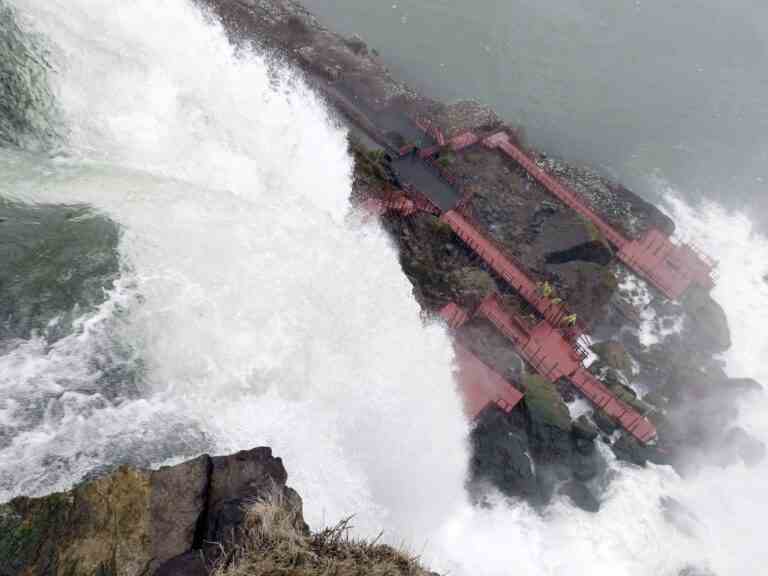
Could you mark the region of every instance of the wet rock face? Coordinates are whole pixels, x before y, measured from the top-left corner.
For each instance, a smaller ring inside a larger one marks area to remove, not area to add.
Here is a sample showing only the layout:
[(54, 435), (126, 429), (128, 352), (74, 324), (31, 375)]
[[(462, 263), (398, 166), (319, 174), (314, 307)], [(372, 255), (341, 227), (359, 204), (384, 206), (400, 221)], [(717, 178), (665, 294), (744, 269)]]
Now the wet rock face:
[(278, 496), (301, 518), (301, 501), (298, 495), (285, 485), (286, 473), (280, 459), (273, 457), (269, 448), (258, 448), (231, 456), (212, 458), (206, 455), (179, 465), (151, 471), (122, 467), (105, 477), (81, 484), (69, 492), (40, 498), (18, 498), (0, 507), (0, 576), (92, 576), (96, 574), (123, 576), (162, 574), (166, 576), (192, 576), (197, 573), (205, 574), (203, 558), (216, 552), (204, 548), (206, 535), (225, 546), (235, 543), (243, 517), (242, 507), (255, 499)]
[(539, 165), (566, 182), (575, 191), (587, 200), (592, 208), (613, 226), (631, 238), (638, 238), (651, 229), (657, 229), (671, 236), (675, 229), (674, 222), (655, 206), (624, 187), (613, 183), (589, 168), (572, 166), (552, 158), (545, 158), (539, 161)]
[(574, 505), (586, 511), (595, 513), (599, 511), (600, 505), (599, 501), (584, 484), (575, 481), (566, 482), (560, 489), (560, 493), (568, 497)]
[(471, 434), (471, 441), (474, 449), (471, 464), (472, 475), (475, 482), (489, 482), (508, 496), (522, 496), (535, 503), (542, 501), (534, 470), (532, 457), (529, 453), (525, 416), (517, 409), (510, 417), (494, 406), (490, 406), (478, 416), (477, 423)]
[(153, 550), (150, 521), (151, 473), (122, 467), (108, 477), (79, 486), (70, 493), (53, 495), (42, 499), (17, 499), (2, 508), (3, 527), (0, 531), (0, 572), (3, 576), (60, 574), (85, 575), (100, 573), (123, 574), (143, 574), (152, 566)]
[[(245, 504), (258, 500), (276, 492), (285, 500), (291, 510), (301, 510), (301, 499), (295, 491), (285, 486), (287, 475), (280, 459), (273, 458), (269, 449), (257, 449), (228, 456), (211, 458), (211, 473), (206, 514), (205, 542), (217, 542), (226, 546), (234, 543), (245, 520)], [(301, 529), (307, 529), (302, 523)]]
[(545, 506), (557, 493), (566, 496), (577, 506), (592, 513), (599, 509), (599, 501), (592, 492), (589, 482), (606, 471), (606, 464), (595, 447), (597, 428), (584, 417), (572, 427), (567, 408), (558, 394), (554, 385), (535, 376), (526, 376), (526, 397), (509, 415), (491, 405), (478, 416), (471, 437), (473, 449), (471, 491), (478, 496), (482, 495), (485, 485), (490, 484), (507, 496), (524, 499), (535, 506)]
[(535, 375), (528, 375), (523, 378), (524, 402), (529, 415), (532, 446), (534, 452), (553, 458), (570, 455), (571, 450), (571, 420), (567, 405), (562, 399), (555, 385), (542, 377)]
[(708, 351), (713, 353), (722, 352), (730, 348), (731, 344), (730, 331), (725, 313), (721, 306), (704, 290), (696, 286), (692, 286), (688, 291), (683, 301), (683, 305), (696, 329), (688, 331), (686, 335), (694, 340), (694, 346), (703, 351)]
[(568, 249), (552, 252), (546, 255), (545, 262), (548, 264), (562, 264), (575, 261), (591, 262), (603, 266), (608, 265), (613, 259), (613, 255), (610, 249), (601, 241), (591, 241), (578, 245)]
[(191, 461), (172, 467), (163, 468), (151, 474), (150, 517), (151, 534), (153, 545), (153, 558), (163, 561), (171, 558), (200, 543), (195, 541), (202, 514), (207, 502), (211, 475), (211, 462), (209, 457), (201, 456)]
[(592, 351), (599, 356), (601, 362), (611, 368), (622, 372), (625, 376), (630, 377), (632, 368), (632, 359), (622, 343), (617, 341), (606, 341), (592, 345)]

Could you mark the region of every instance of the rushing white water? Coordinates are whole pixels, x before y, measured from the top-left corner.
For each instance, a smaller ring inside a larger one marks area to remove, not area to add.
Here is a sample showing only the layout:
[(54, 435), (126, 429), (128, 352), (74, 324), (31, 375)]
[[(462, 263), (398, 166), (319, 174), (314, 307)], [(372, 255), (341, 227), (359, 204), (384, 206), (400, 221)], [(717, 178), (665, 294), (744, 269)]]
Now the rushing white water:
[[(437, 568), (474, 576), (488, 574), (675, 576), (686, 565), (708, 566), (719, 575), (758, 574), (768, 563), (768, 551), (760, 540), (768, 467), (714, 469), (684, 481), (665, 467), (637, 468), (613, 463), (614, 477), (595, 516), (558, 501), (541, 517), (523, 505), (499, 501), (490, 509), (471, 508), (464, 498), (467, 429), (450, 373), (451, 347), (442, 328), (424, 324), (391, 247), (380, 229), (347, 223), (350, 164), (343, 135), (314, 96), (286, 75), (276, 84), (263, 60), (254, 54), (235, 55), (220, 29), (186, 1), (16, 0), (25, 22), (50, 38), (55, 62), (54, 90), (68, 133), (67, 147), (52, 162), (8, 152), (0, 154), (0, 195), (41, 202), (88, 202), (120, 224), (122, 277), (105, 303), (51, 349), (34, 338), (1, 358), (0, 387), (18, 389), (0, 409), (0, 424), (11, 425), (25, 415), (15, 397), (60, 392), (62, 407), (0, 449), (0, 472), (16, 482), (0, 498), (68, 485), (95, 467), (140, 452), (153, 463), (206, 448), (221, 453), (267, 443), (285, 460), (291, 483), (304, 496), (308, 521), (316, 527), (353, 513), (361, 535), (384, 529), (392, 541), (402, 540)], [(768, 379), (768, 370), (759, 362), (768, 352), (766, 284), (768, 241), (754, 234), (745, 215), (724, 214), (712, 205), (697, 213), (673, 197), (671, 208), (682, 229), (723, 261), (716, 296), (728, 312), (735, 346), (726, 357), (731, 375)], [(79, 391), (77, 384), (95, 379), (93, 359), (108, 354), (114, 340), (129, 345), (127, 358), (140, 357), (145, 370), (138, 392), (115, 402)], [(767, 441), (765, 399), (755, 399), (744, 408), (742, 424)], [(669, 521), (659, 502), (669, 495), (691, 509), (696, 519)]]
[[(222, 31), (186, 1), (118, 3), (83, 1), (17, 3), (22, 15), (52, 41), (57, 69), (54, 87), (69, 135), (66, 157), (41, 168), (25, 158), (4, 156), (4, 194), (40, 202), (88, 202), (121, 225), (122, 284), (86, 328), (46, 350), (32, 341), (8, 357), (4, 381), (33, 389), (48, 386), (67, 394), (69, 413), (53, 415), (0, 451), (0, 468), (17, 481), (8, 495), (65, 485), (101, 461), (112, 461), (112, 451), (143, 450), (155, 442), (157, 457), (179, 452), (185, 442), (205, 442), (218, 453), (268, 444), (285, 460), (293, 484), (306, 499), (308, 520), (316, 525), (354, 514), (360, 530), (371, 534), (386, 526), (406, 537), (422, 533), (438, 514), (462, 499), (465, 472), (467, 428), (450, 370), (451, 347), (440, 326), (423, 326), (411, 288), (383, 231), (346, 226), (351, 167), (344, 133), (333, 126), (322, 105), (301, 84), (286, 77), (276, 85), (263, 60), (253, 55), (235, 56)], [(146, 371), (142, 398), (112, 406), (70, 390), (60, 380), (84, 380), (106, 329), (138, 350)], [(52, 487), (48, 483), (46, 465), (54, 455), (69, 468)], [(433, 474), (443, 479), (437, 486), (424, 480)], [(122, 300), (120, 317), (111, 314)]]

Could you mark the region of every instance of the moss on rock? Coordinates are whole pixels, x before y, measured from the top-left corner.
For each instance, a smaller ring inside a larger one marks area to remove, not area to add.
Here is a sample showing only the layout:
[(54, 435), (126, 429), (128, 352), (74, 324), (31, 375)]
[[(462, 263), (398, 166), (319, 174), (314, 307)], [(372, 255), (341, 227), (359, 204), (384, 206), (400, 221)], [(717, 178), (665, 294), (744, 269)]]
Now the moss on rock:
[(53, 494), (40, 499), (19, 498), (0, 508), (0, 576), (9, 576), (18, 574), (70, 576), (115, 575), (136, 575), (144, 573), (152, 560), (149, 537), (149, 481), (150, 473), (125, 467), (106, 477), (80, 485), (69, 493)]
[(610, 367), (623, 372), (626, 374), (631, 371), (632, 365), (632, 361), (630, 356), (623, 345), (619, 342), (615, 341), (607, 341), (592, 345), (592, 351), (599, 356), (602, 362)]
[(564, 430), (571, 430), (571, 420), (568, 408), (559, 393), (555, 384), (540, 375), (526, 374), (523, 378), (522, 386), (525, 393), (524, 399), (531, 418), (542, 424), (555, 427)]

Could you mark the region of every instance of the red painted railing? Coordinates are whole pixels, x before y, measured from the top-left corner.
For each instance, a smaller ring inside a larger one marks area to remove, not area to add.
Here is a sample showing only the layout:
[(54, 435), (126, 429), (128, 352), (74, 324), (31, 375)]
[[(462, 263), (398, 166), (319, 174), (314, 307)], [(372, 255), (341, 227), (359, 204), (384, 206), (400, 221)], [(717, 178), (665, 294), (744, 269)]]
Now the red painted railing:
[(535, 179), (553, 194), (583, 217), (594, 224), (601, 234), (617, 247), (622, 248), (629, 241), (592, 210), (573, 192), (564, 186), (540, 167), (529, 157), (511, 142), (508, 133), (500, 132), (487, 138), (482, 142), (489, 148), (498, 148), (519, 164)]
[(550, 175), (513, 143), (504, 131), (483, 139), (483, 144), (490, 149), (499, 149), (524, 168), (526, 172), (569, 207), (593, 224), (606, 239), (618, 249), (618, 256), (621, 261), (644, 277), (661, 292), (670, 299), (679, 299), (694, 282), (709, 291), (714, 285), (714, 262), (689, 245), (677, 245), (666, 235), (657, 230), (649, 230), (644, 237), (638, 240), (629, 240), (592, 210), (584, 199)]
[(544, 320), (531, 330), (527, 330), (526, 323), (504, 308), (494, 295), (485, 299), (477, 311), (496, 326), (514, 345), (524, 358), (537, 372), (554, 383), (561, 378), (566, 378), (588, 399), (596, 406), (613, 418), (626, 430), (641, 442), (648, 442), (656, 438), (656, 429), (650, 421), (636, 410), (617, 398), (611, 391), (581, 365), (581, 359), (571, 344), (564, 339), (558, 330), (553, 330)]
[[(500, 375), (488, 366), (470, 351), (458, 343), (454, 341), (458, 381), (461, 387), (466, 413), (471, 418), (475, 418), (489, 403), (494, 403), (506, 412), (510, 412), (520, 401), (523, 397), (522, 393)], [(441, 316), (451, 328), (457, 328), (464, 324), (469, 318), (468, 313), (454, 303), (449, 303), (440, 312)]]
[[(441, 220), (449, 224), (456, 235), (475, 252), (503, 279), (541, 314), (552, 326), (559, 327), (571, 313), (565, 304), (561, 302), (557, 303), (542, 294), (538, 285), (526, 275), (518, 265), (489, 239), (479, 232), (477, 228), (462, 215), (452, 209), (441, 216)], [(583, 332), (583, 327), (578, 324), (568, 333), (576, 340)]]

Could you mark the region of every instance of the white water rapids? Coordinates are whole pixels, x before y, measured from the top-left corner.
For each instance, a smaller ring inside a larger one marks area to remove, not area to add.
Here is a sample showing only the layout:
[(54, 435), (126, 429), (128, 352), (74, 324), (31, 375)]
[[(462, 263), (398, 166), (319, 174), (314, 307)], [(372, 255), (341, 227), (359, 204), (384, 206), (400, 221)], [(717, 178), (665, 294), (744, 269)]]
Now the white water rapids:
[[(667, 467), (638, 468), (612, 463), (615, 473), (599, 513), (592, 515), (557, 500), (542, 517), (520, 504), (499, 502), (491, 509), (470, 508), (464, 493), (468, 430), (451, 375), (449, 338), (439, 325), (424, 325), (394, 251), (382, 230), (349, 224), (350, 163), (343, 132), (332, 124), (321, 102), (287, 73), (277, 81), (257, 54), (235, 54), (222, 31), (185, 0), (114, 2), (103, 0), (15, 0), (23, 23), (46, 36), (52, 46), (53, 87), (67, 132), (66, 149), (48, 162), (22, 153), (0, 152), (0, 195), (32, 202), (89, 203), (121, 225), (121, 279), (105, 304), (82, 321), (81, 328), (49, 349), (33, 339), (0, 358), (0, 386), (6, 396), (61, 391), (64, 408), (0, 449), (0, 473), (15, 482), (0, 498), (64, 487), (119, 453), (157, 448), (156, 464), (169, 457), (164, 445), (224, 453), (266, 444), (284, 459), (291, 484), (304, 498), (307, 520), (315, 528), (354, 513), (357, 532), (368, 536), (383, 529), (391, 542), (403, 542), (436, 568), (463, 575), (549, 575), (674, 576), (689, 563), (710, 568), (719, 576), (757, 574), (768, 564), (768, 549), (761, 541), (768, 467), (714, 469), (683, 481)], [(722, 276), (715, 295), (729, 314), (735, 347), (726, 356), (730, 374), (768, 380), (768, 369), (761, 361), (768, 352), (768, 288), (761, 277), (768, 272), (768, 240), (752, 232), (748, 218), (708, 206), (700, 213), (673, 199), (671, 207), (681, 228), (721, 260)], [(93, 361), (115, 335), (135, 348), (147, 371), (140, 397), (116, 403), (97, 400), (62, 383), (93, 380)], [(768, 441), (768, 404), (760, 397), (744, 407), (741, 425)], [(667, 521), (658, 502), (663, 495), (676, 498), (696, 514), (685, 526)], [(11, 400), (0, 405), (0, 425), (24, 417)]]

